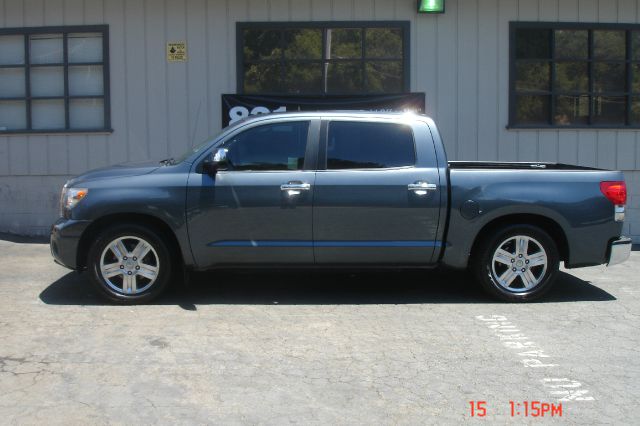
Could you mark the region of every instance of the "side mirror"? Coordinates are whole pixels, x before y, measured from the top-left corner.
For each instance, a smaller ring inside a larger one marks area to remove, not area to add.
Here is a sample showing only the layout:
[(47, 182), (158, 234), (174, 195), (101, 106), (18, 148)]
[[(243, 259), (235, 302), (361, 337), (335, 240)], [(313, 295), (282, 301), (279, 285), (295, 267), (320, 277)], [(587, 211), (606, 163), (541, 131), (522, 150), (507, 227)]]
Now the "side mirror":
[(219, 171), (228, 169), (229, 165), (229, 162), (227, 158), (228, 149), (224, 148), (219, 148), (208, 155), (205, 159), (202, 164), (202, 171), (210, 175), (215, 175)]

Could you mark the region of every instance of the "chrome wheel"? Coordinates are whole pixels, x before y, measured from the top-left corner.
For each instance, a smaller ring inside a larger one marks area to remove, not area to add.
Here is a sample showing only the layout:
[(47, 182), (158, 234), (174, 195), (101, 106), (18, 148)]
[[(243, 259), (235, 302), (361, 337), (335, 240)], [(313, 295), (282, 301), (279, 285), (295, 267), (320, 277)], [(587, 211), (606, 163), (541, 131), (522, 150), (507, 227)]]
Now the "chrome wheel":
[(542, 245), (535, 239), (531, 237), (523, 235), (518, 235), (509, 238), (501, 243), (493, 254), (492, 263), (492, 271), (495, 281), (506, 290), (515, 293), (522, 293), (530, 291), (540, 284), (543, 280), (547, 271), (548, 261), (547, 253)]
[(102, 277), (111, 289), (121, 294), (128, 295), (133, 295), (145, 292), (156, 282), (160, 268), (159, 256), (150, 243), (139, 237), (131, 236), (124, 236), (111, 241), (103, 251), (100, 260), (100, 272)]

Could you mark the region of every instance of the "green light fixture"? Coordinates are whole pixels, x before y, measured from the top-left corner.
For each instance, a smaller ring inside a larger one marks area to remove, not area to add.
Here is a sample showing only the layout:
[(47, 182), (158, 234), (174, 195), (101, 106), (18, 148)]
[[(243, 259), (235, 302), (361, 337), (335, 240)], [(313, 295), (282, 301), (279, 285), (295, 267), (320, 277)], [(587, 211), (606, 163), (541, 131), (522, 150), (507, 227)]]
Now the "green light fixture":
[(435, 14), (441, 14), (445, 12), (445, 0), (418, 0), (418, 13)]

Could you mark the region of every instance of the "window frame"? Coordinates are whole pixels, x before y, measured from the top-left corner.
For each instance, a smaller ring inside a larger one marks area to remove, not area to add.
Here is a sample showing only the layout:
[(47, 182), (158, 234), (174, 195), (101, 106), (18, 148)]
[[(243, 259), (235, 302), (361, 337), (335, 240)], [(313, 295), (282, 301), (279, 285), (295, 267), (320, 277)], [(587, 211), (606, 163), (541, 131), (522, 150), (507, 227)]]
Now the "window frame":
[[(328, 63), (344, 61), (348, 62), (356, 59), (329, 59), (325, 58), (326, 29), (353, 29), (386, 28), (393, 27), (402, 30), (402, 59), (377, 58), (372, 60), (380, 61), (391, 60), (401, 62), (403, 67), (402, 78), (402, 93), (410, 93), (410, 70), (411, 64), (410, 60), (411, 44), (410, 21), (296, 21), (290, 22), (286, 21), (270, 22), (236, 22), (236, 92), (243, 95), (290, 96), (319, 96), (323, 97), (338, 96), (344, 96), (344, 94), (334, 93), (329, 93), (322, 91), (315, 93), (300, 93), (272, 92), (244, 93), (244, 30), (251, 30), (323, 29), (322, 42), (323, 58), (308, 60), (294, 60), (294, 62), (317, 62)], [(366, 87), (366, 74), (365, 70), (367, 59), (364, 55), (360, 58), (363, 76), (363, 88)], [(375, 95), (398, 94), (389, 92), (364, 92), (350, 93), (352, 95)], [(286, 60), (282, 57), (278, 60), (258, 60), (250, 62), (256, 63), (265, 62), (287, 64)], [(366, 52), (366, 37), (362, 41), (362, 51)], [(322, 74), (323, 82), (326, 73), (326, 69), (323, 65)]]
[[(76, 26), (17, 27), (13, 28), (0, 28), (0, 36), (14, 35), (23, 36), (25, 58), (23, 64), (15, 65), (0, 65), (0, 69), (23, 68), (25, 72), (25, 97), (0, 97), (0, 101), (25, 101), (27, 129), (0, 130), (0, 135), (33, 134), (45, 135), (50, 134), (96, 134), (112, 133), (111, 122), (110, 75), (109, 36), (109, 25), (80, 25)], [(103, 66), (103, 95), (85, 95), (73, 96), (69, 94), (69, 68), (75, 66)], [(68, 35), (72, 33), (101, 33), (103, 56), (101, 62), (93, 62), (69, 63)], [(70, 101), (76, 99), (102, 99), (104, 107), (104, 124), (102, 128), (95, 128), (79, 129), (70, 127)], [(62, 34), (63, 40), (63, 62), (54, 64), (31, 64), (30, 55), (30, 36), (36, 34)], [(65, 112), (65, 129), (32, 129), (32, 100), (63, 100)], [(31, 96), (31, 89), (30, 84), (32, 68), (53, 67), (63, 67), (64, 79), (64, 92), (62, 96)]]
[(272, 125), (285, 125), (289, 123), (308, 122), (308, 128), (305, 145), (305, 155), (302, 169), (290, 170), (236, 170), (232, 169), (219, 171), (226, 173), (292, 173), (299, 172), (316, 171), (318, 158), (317, 149), (321, 122), (318, 118), (308, 117), (291, 117), (273, 121), (271, 120), (257, 122), (247, 126), (241, 126), (230, 134), (216, 142), (208, 149), (204, 151), (203, 158), (195, 161), (199, 163), (195, 170), (201, 174), (202, 164), (211, 153), (218, 149), (223, 147), (228, 143), (241, 134), (248, 131), (254, 130), (260, 127)]
[[(631, 69), (634, 64), (640, 64), (640, 60), (634, 60), (632, 57), (631, 32), (640, 30), (640, 24), (610, 23), (545, 22), (511, 21), (509, 31), (509, 89), (508, 124), (506, 128), (511, 130), (544, 129), (554, 130), (569, 129), (640, 129), (640, 122), (633, 124), (631, 120), (631, 110), (634, 93), (632, 87), (632, 76)], [(579, 61), (588, 63), (588, 91), (581, 93), (589, 97), (589, 107), (588, 124), (559, 125), (554, 123), (555, 104), (554, 100), (560, 93), (555, 87), (555, 64), (559, 62), (555, 55), (555, 30), (588, 30), (588, 57)], [(523, 124), (517, 123), (516, 118), (517, 109), (516, 104), (517, 95), (516, 86), (517, 63), (516, 52), (516, 31), (522, 29), (530, 29), (549, 30), (550, 58), (546, 61), (550, 64), (549, 79), (549, 90), (544, 93), (532, 92), (532, 95), (540, 94), (551, 97), (547, 124)], [(625, 60), (607, 60), (593, 59), (594, 39), (592, 30), (608, 30), (625, 31)], [(625, 64), (625, 90), (621, 92), (608, 92), (596, 93), (593, 88), (594, 66), (598, 62), (617, 62)], [(626, 97), (624, 124), (593, 124), (594, 111), (593, 104), (593, 98), (596, 94), (602, 96), (622, 96)]]
[[(318, 171), (329, 172), (346, 172), (369, 171), (382, 171), (408, 169), (413, 169), (418, 168), (418, 149), (416, 139), (416, 130), (413, 124), (406, 123), (401, 123), (390, 121), (384, 121), (360, 119), (349, 117), (340, 117), (338, 118), (331, 118), (323, 119), (321, 125), (321, 148), (319, 152), (318, 165)], [(331, 169), (328, 168), (328, 157), (329, 139), (330, 125), (337, 122), (378, 124), (397, 125), (402, 125), (406, 126), (410, 129), (413, 146), (413, 164), (409, 165), (379, 168), (363, 168)]]

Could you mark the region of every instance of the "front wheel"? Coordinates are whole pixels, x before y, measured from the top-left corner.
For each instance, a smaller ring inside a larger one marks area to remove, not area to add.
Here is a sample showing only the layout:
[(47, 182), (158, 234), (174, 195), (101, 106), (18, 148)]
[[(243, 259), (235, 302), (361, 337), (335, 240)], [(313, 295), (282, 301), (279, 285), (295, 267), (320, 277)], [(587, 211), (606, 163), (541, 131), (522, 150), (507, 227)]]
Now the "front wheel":
[(110, 301), (122, 304), (136, 304), (148, 302), (160, 295), (167, 286), (170, 280), (172, 267), (168, 248), (163, 238), (151, 229), (141, 226), (132, 224), (113, 227), (102, 232), (91, 247), (88, 256), (88, 261), (90, 280), (100, 295)]
[(502, 300), (512, 302), (523, 302), (536, 300), (544, 295), (552, 286), (557, 277), (559, 268), (559, 256), (557, 246), (551, 237), (544, 231), (537, 227), (529, 225), (513, 225), (501, 229), (483, 240), (473, 254), (472, 269), (476, 277), (486, 291), (492, 295)]

